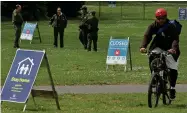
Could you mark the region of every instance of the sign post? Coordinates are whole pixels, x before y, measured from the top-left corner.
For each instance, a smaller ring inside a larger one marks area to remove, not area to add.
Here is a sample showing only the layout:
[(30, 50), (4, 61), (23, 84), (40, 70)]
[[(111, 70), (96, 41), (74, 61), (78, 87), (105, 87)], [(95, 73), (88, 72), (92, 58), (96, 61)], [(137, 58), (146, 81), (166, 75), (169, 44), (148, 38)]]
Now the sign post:
[(31, 45), (34, 34), (36, 27), (37, 29), (38, 33), (39, 37), (38, 35), (41, 44), (41, 41), (42, 43), (39, 29), (39, 26), (37, 22), (35, 24), (31, 23), (28, 23), (26, 22), (23, 29), (21, 34), (20, 41), (21, 43), (21, 40), (29, 40)]
[(177, 19), (182, 20), (187, 20), (187, 8), (180, 8), (179, 6), (178, 13), (179, 18)]
[[(51, 97), (55, 98), (56, 104), (58, 109), (60, 109), (59, 103), (58, 100), (58, 95), (55, 89), (48, 61), (47, 56), (45, 51), (32, 50), (18, 49), (15, 56), (9, 72), (1, 92), (1, 101), (13, 102), (18, 103), (25, 103), (23, 110), (24, 111), (25, 111), (30, 93), (31, 93), (35, 105), (36, 107), (36, 103), (34, 97), (38, 96), (37, 94), (39, 93), (43, 95), (47, 95)], [(37, 76), (40, 66), (43, 60), (45, 60), (47, 64), (47, 68), (49, 76), (50, 82), (51, 80), (52, 91), (38, 90), (33, 89), (33, 85)]]
[(116, 7), (116, 1), (108, 1), (108, 6), (111, 7)]
[(128, 39), (112, 39), (112, 38), (111, 36), (109, 43), (108, 53), (106, 62), (107, 68), (106, 66), (106, 71), (108, 70), (108, 66), (111, 65), (124, 65), (124, 71), (127, 71), (127, 58), (128, 52), (129, 50), (130, 64), (131, 71), (132, 69), (132, 64), (130, 43), (129, 36)]

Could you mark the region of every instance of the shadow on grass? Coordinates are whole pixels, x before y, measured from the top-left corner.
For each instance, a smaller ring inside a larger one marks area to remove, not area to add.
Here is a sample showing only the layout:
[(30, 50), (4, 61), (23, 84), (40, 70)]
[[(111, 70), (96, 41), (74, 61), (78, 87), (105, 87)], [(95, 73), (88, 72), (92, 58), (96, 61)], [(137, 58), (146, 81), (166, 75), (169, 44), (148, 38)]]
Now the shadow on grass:
[(141, 104), (137, 104), (136, 107), (141, 107), (148, 106), (144, 103), (139, 103)]
[(177, 105), (173, 105), (172, 108), (177, 109), (175, 108), (180, 109), (187, 109), (187, 104), (175, 104)]
[(48, 110), (43, 110), (32, 108), (28, 108), (30, 109), (26, 109), (26, 111), (31, 111), (35, 112), (42, 111), (46, 111)]
[[(41, 111), (44, 112), (49, 111), (54, 109), (48, 109), (46, 105), (45, 108), (40, 106), (37, 107), (39, 108), (27, 108), (26, 111), (30, 111), (37, 112)], [(55, 108), (54, 110), (56, 110)]]

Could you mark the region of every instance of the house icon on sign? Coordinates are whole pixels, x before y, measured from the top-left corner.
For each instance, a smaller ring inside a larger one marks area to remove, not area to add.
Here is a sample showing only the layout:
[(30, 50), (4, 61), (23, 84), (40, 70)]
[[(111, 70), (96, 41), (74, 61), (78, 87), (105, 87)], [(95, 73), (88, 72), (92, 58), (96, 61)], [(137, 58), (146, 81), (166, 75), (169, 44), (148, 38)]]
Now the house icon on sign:
[(185, 13), (185, 12), (184, 8), (183, 11), (182, 9), (180, 13)]
[(16, 73), (16, 74), (25, 75), (30, 75), (30, 73), (34, 64), (33, 61), (33, 59), (32, 59), (28, 57), (18, 63), (18, 67)]

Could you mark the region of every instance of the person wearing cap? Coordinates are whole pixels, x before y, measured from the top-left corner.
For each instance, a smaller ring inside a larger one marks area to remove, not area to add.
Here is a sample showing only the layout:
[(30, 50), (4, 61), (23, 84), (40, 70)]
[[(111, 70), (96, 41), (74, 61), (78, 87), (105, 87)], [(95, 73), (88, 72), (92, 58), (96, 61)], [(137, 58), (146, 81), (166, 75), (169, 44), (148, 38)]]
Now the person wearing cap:
[(15, 31), (15, 35), (14, 48), (19, 48), (19, 41), (21, 33), (21, 28), (24, 20), (23, 19), (21, 13), (21, 8), (22, 10), (21, 5), (17, 4), (19, 5), (16, 5), (16, 9), (13, 11), (12, 16), (12, 22), (14, 26)]
[[(156, 10), (155, 15), (156, 19), (153, 23), (149, 25), (144, 35), (144, 37), (140, 48), (140, 52), (142, 53), (146, 53), (147, 51), (146, 49), (149, 43), (151, 42), (152, 38), (152, 37), (155, 33), (157, 35), (154, 37), (149, 49), (149, 52), (154, 51), (158, 51), (156, 52), (163, 51), (167, 51), (171, 54), (166, 57), (166, 64), (168, 69), (170, 69), (169, 73), (170, 77), (170, 86), (171, 84), (170, 91), (170, 99), (175, 99), (175, 92), (176, 94), (175, 87), (178, 75), (178, 69), (177, 71), (178, 63), (178, 59), (180, 55), (179, 42), (179, 34), (174, 24), (169, 23), (170, 21), (167, 17), (167, 12), (164, 8), (160, 8)], [(151, 63), (154, 59), (155, 58), (149, 57), (149, 64), (151, 72), (153, 71), (151, 68)], [(167, 24), (167, 26), (165, 29), (162, 27), (166, 26)], [(161, 30), (162, 30), (162, 32), (158, 32)]]
[(53, 25), (51, 26), (54, 27), (54, 47), (57, 48), (58, 46), (58, 34), (60, 34), (60, 48), (63, 48), (64, 46), (64, 30), (67, 26), (67, 19), (65, 15), (61, 12), (61, 8), (59, 6), (57, 9), (57, 14), (54, 14), (50, 20), (49, 25)]
[(79, 25), (79, 39), (82, 44), (85, 50), (86, 48), (87, 50), (87, 37), (88, 31), (87, 26), (85, 22), (86, 22), (88, 18), (88, 13), (87, 8), (88, 7), (84, 6), (80, 9), (82, 10), (81, 21)]
[(97, 47), (98, 33), (98, 29), (99, 31), (98, 25), (99, 21), (95, 15), (97, 13), (94, 11), (92, 11), (90, 12), (91, 16), (86, 22), (86, 23), (88, 27), (88, 33), (87, 37), (88, 41), (87, 48), (88, 51), (91, 51), (91, 46), (93, 40), (93, 50), (96, 51), (97, 51)]

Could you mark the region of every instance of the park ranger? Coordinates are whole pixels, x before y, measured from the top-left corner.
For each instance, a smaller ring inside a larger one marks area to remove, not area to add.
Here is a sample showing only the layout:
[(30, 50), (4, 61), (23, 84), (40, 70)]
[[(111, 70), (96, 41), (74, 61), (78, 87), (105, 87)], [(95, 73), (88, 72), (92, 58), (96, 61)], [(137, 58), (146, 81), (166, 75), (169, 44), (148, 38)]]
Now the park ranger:
[(86, 22), (88, 18), (88, 13), (87, 8), (88, 7), (84, 6), (81, 8), (82, 12), (81, 21), (79, 27), (79, 39), (80, 41), (83, 45), (86, 50), (87, 48), (87, 35), (88, 31), (87, 26), (85, 23)]
[(60, 35), (60, 48), (63, 48), (64, 46), (64, 30), (67, 26), (67, 20), (65, 15), (61, 12), (61, 8), (59, 6), (57, 9), (57, 14), (54, 14), (50, 20), (49, 25), (52, 25), (54, 28), (54, 46), (55, 48), (58, 47), (58, 32)]
[(15, 35), (14, 48), (19, 48), (19, 40), (21, 33), (21, 28), (23, 21), (23, 19), (21, 13), (21, 5), (17, 4), (19, 5), (16, 5), (16, 9), (13, 11), (12, 16), (12, 22), (14, 26), (15, 31)]
[(94, 11), (92, 11), (90, 12), (91, 16), (86, 22), (86, 23), (88, 27), (88, 33), (87, 37), (88, 41), (87, 48), (88, 51), (91, 51), (91, 46), (93, 40), (93, 47), (94, 51), (97, 51), (97, 47), (98, 33), (98, 29), (99, 31), (98, 25), (99, 21), (95, 15), (97, 13)]

